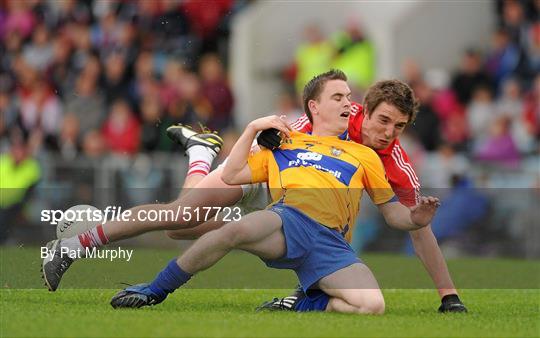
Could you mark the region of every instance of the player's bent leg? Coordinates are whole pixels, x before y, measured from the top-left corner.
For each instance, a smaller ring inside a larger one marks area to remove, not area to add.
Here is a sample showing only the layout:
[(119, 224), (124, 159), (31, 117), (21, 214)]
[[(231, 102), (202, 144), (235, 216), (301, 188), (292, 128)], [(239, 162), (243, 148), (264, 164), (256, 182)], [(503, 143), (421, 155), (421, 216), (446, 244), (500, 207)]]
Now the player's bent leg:
[[(175, 211), (179, 208), (185, 212), (190, 212), (189, 221), (182, 220), (177, 224), (173, 224), (165, 229), (172, 231), (167, 234), (172, 238), (184, 239), (183, 235), (197, 238), (201, 235), (211, 230), (221, 227), (224, 223), (218, 218), (214, 220), (217, 210), (216, 206), (220, 208), (232, 206), (242, 199), (243, 195), (243, 191), (241, 185), (227, 185), (221, 179), (222, 168), (218, 168), (212, 172), (198, 183), (196, 187), (188, 190), (181, 198), (176, 200), (169, 204), (168, 208)], [(176, 230), (189, 228), (196, 227), (196, 230), (173, 232)], [(207, 213), (206, 210), (200, 210), (204, 207), (212, 207), (211, 212)], [(200, 228), (197, 227), (211, 220), (213, 221)]]
[[(212, 163), (221, 150), (223, 143), (223, 139), (216, 133), (214, 133), (201, 125), (202, 133), (197, 132), (190, 127), (180, 124), (167, 127), (167, 135), (170, 139), (184, 148), (189, 158), (189, 165), (187, 174), (184, 182), (183, 189), (187, 189), (195, 187), (205, 176), (209, 174)], [(184, 194), (184, 190), (182, 190), (179, 197)]]
[(178, 265), (182, 267), (185, 271), (192, 274), (206, 269), (214, 264), (233, 249), (241, 249), (255, 254), (262, 258), (271, 259), (275, 259), (284, 255), (286, 249), (285, 242), (281, 229), (281, 218), (273, 212), (269, 211), (257, 211), (242, 218), (240, 221), (227, 223), (219, 229), (207, 233), (194, 243), (178, 260)]
[[(365, 265), (361, 263), (356, 263), (339, 270), (323, 278), (319, 282), (319, 287), (331, 297), (326, 311), (366, 314), (383, 314), (385, 309), (385, 304), (383, 295), (375, 278), (369, 268)], [(336, 297), (339, 300), (331, 300)]]
[(185, 178), (184, 183), (182, 187), (182, 191), (180, 193), (179, 198), (183, 196), (184, 195), (186, 190), (193, 188), (194, 188), (208, 175), (204, 174), (193, 174)]
[[(249, 228), (249, 232), (242, 234), (242, 230), (236, 232), (238, 237), (243, 238), (243, 241), (237, 244), (236, 248), (249, 252), (263, 259), (270, 260), (278, 259), (284, 256), (287, 250), (285, 237), (282, 230), (282, 220), (279, 215), (271, 211), (262, 210), (264, 211), (253, 212), (257, 217), (256, 223), (250, 222), (243, 222)], [(254, 234), (253, 227), (257, 230)]]
[(169, 238), (176, 240), (194, 240), (199, 238), (203, 235), (211, 231), (221, 228), (226, 222), (222, 220), (218, 219), (219, 220), (211, 220), (192, 228), (185, 229), (171, 230), (167, 230), (166, 233)]
[[(337, 271), (337, 272), (321, 279), (322, 282), (331, 285), (333, 292), (330, 296), (323, 291), (317, 290), (310, 290), (309, 298), (301, 288), (296, 290), (292, 295), (282, 298), (275, 298), (271, 301), (267, 301), (257, 308), (257, 310), (309, 312), (310, 311), (329, 311), (345, 313), (374, 314), (382, 314), (384, 311), (384, 299), (373, 276), (365, 265), (358, 263)], [(354, 272), (354, 269), (345, 270), (356, 264), (367, 271), (362, 273), (361, 279), (355, 276), (352, 284), (350, 277), (346, 275), (347, 272)]]
[(223, 168), (217, 168), (204, 178), (193, 188), (188, 190), (186, 194), (172, 203), (184, 206), (189, 206), (193, 208), (199, 206), (207, 206), (220, 207), (231, 206), (237, 203), (243, 196), (243, 191), (241, 185), (228, 185), (222, 181), (221, 176)]
[(208, 214), (200, 208), (207, 207), (220, 207), (234, 205), (242, 196), (242, 190), (241, 186), (230, 186), (224, 183), (221, 179), (221, 169), (218, 168), (203, 179), (194, 189), (190, 189), (183, 197), (167, 204), (154, 204), (139, 206), (130, 209), (132, 215), (147, 215), (151, 212), (172, 212), (175, 216), (180, 209), (179, 218), (166, 217), (157, 221), (149, 222), (136, 217), (132, 220), (124, 222), (114, 221), (107, 222), (103, 227), (104, 233), (111, 242), (136, 236), (149, 231), (160, 230), (173, 230), (194, 227), (213, 217), (218, 210), (214, 209)]
[[(243, 191), (241, 186), (228, 186), (220, 179), (221, 171), (218, 169), (203, 179), (198, 186), (201, 189), (193, 189), (185, 196), (169, 204), (152, 204), (134, 207), (129, 210), (134, 217), (128, 221), (110, 221), (96, 226), (80, 235), (47, 244), (59, 247), (66, 247), (71, 250), (80, 250), (84, 252), (85, 248), (98, 247), (119, 240), (133, 237), (153, 230), (171, 230), (194, 227), (205, 221), (199, 218), (200, 212), (196, 214), (194, 210), (207, 206), (227, 206), (232, 205), (242, 198)], [(55, 291), (59, 284), (63, 275), (72, 263), (66, 264), (64, 257), (54, 256), (49, 259), (44, 259), (42, 263), (42, 274), (49, 290)], [(189, 210), (189, 214), (185, 219), (182, 214), (178, 219), (165, 218), (159, 221), (150, 222), (138, 216), (147, 215), (151, 212), (169, 212), (178, 210), (179, 207), (182, 211)], [(215, 213), (204, 216), (210, 218), (214, 216)], [(219, 189), (217, 193), (215, 189)]]
[[(334, 293), (340, 296), (331, 297), (327, 307), (326, 311), (333, 312), (380, 315), (384, 314), (385, 308), (385, 303), (381, 292), (374, 290), (353, 289), (349, 289), (339, 293)], [(343, 300), (348, 298), (348, 301)]]
[[(219, 176), (221, 169), (218, 171), (210, 174), (212, 178), (206, 178), (203, 184), (199, 185), (194, 191), (198, 191), (200, 187), (204, 188), (213, 185), (217, 186), (221, 184), (221, 188), (215, 193), (221, 195), (217, 197), (222, 199), (217, 206), (226, 207), (234, 205), (239, 208), (244, 214), (258, 210), (263, 210), (270, 202), (270, 198), (269, 193), (265, 185), (260, 184), (256, 184), (241, 186), (232, 186), (224, 185)], [(166, 232), (171, 238), (179, 240), (188, 239), (195, 239), (210, 231), (221, 227), (224, 223), (218, 221), (231, 215), (231, 209), (227, 210), (222, 210), (219, 215), (213, 217), (212, 221), (199, 225), (194, 228), (186, 228), (175, 230), (170, 230)], [(216, 182), (211, 181), (215, 179), (220, 181)]]
[(330, 312), (351, 313), (359, 313), (358, 308), (352, 305), (351, 305), (340, 298), (335, 297), (331, 297), (328, 302), (327, 306), (326, 311)]
[(259, 211), (249, 215), (240, 221), (229, 223), (219, 229), (205, 234), (190, 247), (179, 259), (171, 261), (158, 275), (151, 283), (138, 285), (124, 289), (115, 295), (110, 302), (114, 308), (135, 308), (157, 304), (165, 300), (168, 295), (189, 281), (194, 274), (213, 265), (234, 248), (238, 248), (253, 252), (264, 258), (275, 259), (284, 255), (286, 249), (284, 237), (281, 231), (281, 218), (275, 213), (268, 211)]

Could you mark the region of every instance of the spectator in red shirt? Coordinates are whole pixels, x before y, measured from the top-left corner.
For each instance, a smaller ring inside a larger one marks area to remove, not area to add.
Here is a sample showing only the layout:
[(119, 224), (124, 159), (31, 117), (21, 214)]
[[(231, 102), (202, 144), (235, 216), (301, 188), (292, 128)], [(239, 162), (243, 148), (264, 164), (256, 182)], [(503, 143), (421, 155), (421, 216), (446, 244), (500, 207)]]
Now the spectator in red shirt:
[(215, 0), (211, 1), (191, 0), (187, 0), (182, 3), (182, 9), (189, 21), (193, 31), (200, 37), (204, 39), (213, 37), (217, 30), (219, 24), (223, 17), (230, 11), (234, 1), (228, 0)]
[(527, 131), (537, 139), (540, 139), (540, 75), (537, 75), (534, 82), (533, 87), (531, 91), (527, 96), (525, 102), (525, 110), (524, 115), (525, 123), (527, 127)]
[(109, 115), (102, 129), (102, 133), (104, 137), (106, 145), (112, 153), (132, 155), (137, 152), (140, 141), (140, 123), (133, 114), (127, 102), (121, 99), (114, 101)]
[(207, 98), (212, 106), (213, 114), (209, 122), (209, 128), (216, 130), (223, 130), (233, 126), (233, 120), (232, 112), (233, 104), (233, 95), (225, 77), (223, 67), (217, 55), (213, 54), (207, 54), (202, 58), (199, 69), (200, 74), (202, 81), (201, 91), (203, 96)]

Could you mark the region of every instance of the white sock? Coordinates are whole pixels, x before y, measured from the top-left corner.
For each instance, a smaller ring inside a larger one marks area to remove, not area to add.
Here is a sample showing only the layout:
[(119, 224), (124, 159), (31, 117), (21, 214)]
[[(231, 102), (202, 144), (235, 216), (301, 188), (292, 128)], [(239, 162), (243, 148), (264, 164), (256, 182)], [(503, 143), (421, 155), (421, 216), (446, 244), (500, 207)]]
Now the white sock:
[(84, 254), (86, 249), (87, 248), (100, 247), (107, 244), (109, 241), (105, 234), (103, 230), (102, 225), (97, 226), (84, 232), (79, 235), (68, 238), (61, 241), (61, 246), (69, 248), (71, 250), (75, 250), (80, 252)]
[(186, 153), (187, 152), (189, 160), (189, 167), (187, 175), (188, 176), (195, 174), (207, 176), (209, 172), (213, 161), (216, 156), (215, 153), (210, 150), (206, 147), (201, 145), (195, 145), (187, 149)]

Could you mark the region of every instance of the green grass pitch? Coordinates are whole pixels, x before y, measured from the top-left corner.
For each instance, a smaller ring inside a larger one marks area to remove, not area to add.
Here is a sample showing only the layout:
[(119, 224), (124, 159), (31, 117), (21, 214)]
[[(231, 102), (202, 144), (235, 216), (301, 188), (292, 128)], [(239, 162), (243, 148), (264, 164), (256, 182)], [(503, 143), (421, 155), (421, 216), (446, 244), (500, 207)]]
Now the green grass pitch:
[(417, 259), (386, 255), (366, 255), (365, 259), (373, 270), (383, 289), (386, 301), (386, 314), (382, 316), (366, 316), (326, 313), (255, 313), (254, 308), (262, 302), (275, 296), (286, 296), (295, 285), (294, 275), (286, 271), (270, 270), (251, 256), (240, 253), (232, 254), (213, 268), (197, 276), (189, 286), (172, 294), (164, 303), (154, 307), (135, 310), (113, 310), (108, 303), (116, 291), (123, 287), (117, 282), (141, 282), (149, 280), (178, 252), (136, 249), (132, 263), (114, 263), (99, 261), (76, 262), (65, 277), (59, 290), (53, 294), (40, 287), (39, 268), (39, 250), (35, 248), (1, 248), (0, 281), (3, 287), (0, 292), (0, 337), (236, 337), (524, 337), (540, 337), (540, 292), (538, 288), (539, 268), (538, 261), (464, 259), (450, 261), (449, 265), (458, 285), (462, 286), (461, 296), (469, 309), (469, 314), (442, 315), (436, 312), (439, 301), (434, 289), (429, 289), (430, 281)]

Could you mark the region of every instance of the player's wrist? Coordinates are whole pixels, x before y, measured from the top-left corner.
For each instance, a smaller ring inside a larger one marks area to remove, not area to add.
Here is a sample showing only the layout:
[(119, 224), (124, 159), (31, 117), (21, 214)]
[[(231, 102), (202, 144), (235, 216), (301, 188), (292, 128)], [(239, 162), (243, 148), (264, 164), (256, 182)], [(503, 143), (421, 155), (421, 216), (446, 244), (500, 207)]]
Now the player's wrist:
[(248, 123), (248, 124), (245, 129), (245, 132), (249, 134), (249, 135), (253, 135), (253, 138), (259, 131), (259, 130), (253, 120), (252, 122)]

